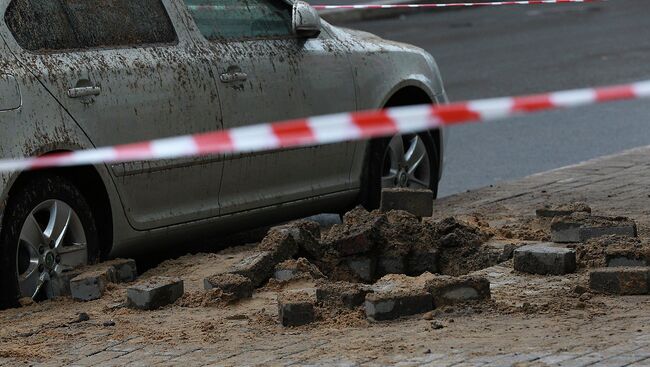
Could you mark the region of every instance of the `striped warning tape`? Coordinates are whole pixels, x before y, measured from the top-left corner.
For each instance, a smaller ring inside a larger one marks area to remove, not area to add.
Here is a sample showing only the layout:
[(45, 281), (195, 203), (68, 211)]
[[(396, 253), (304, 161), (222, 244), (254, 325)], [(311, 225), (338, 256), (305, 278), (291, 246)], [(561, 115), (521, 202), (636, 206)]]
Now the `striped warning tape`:
[(620, 100), (627, 100), (650, 97), (650, 80), (631, 84), (556, 92), (546, 94), (478, 100), (442, 105), (420, 105), (368, 111), (335, 114), (271, 123), (266, 123), (200, 134), (180, 136), (102, 148), (59, 153), (31, 158), (0, 160), (0, 171), (7, 171), (120, 162), (243, 152), (249, 152), (351, 141), (427, 130), (452, 125), (499, 119), (546, 110), (562, 109)]
[(408, 4), (386, 4), (382, 5), (378, 4), (339, 5), (313, 5), (314, 8), (319, 10), (332, 9), (384, 9), (407, 8), (435, 8), (458, 7), (475, 7), (498, 6), (521, 5), (534, 5), (557, 4), (580, 3), (586, 3), (604, 1), (606, 0), (530, 0), (528, 1), (504, 1), (482, 2), (467, 2), (445, 3)]

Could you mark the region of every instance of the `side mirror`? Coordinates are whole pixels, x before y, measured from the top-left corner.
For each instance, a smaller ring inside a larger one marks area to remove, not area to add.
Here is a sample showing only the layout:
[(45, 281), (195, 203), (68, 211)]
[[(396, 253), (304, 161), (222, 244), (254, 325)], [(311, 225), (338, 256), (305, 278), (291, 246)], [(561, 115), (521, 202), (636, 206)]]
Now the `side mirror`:
[(317, 11), (307, 3), (303, 1), (297, 1), (293, 4), (292, 19), (293, 30), (295, 34), (301, 37), (311, 38), (319, 35), (321, 31), (321, 22), (320, 17)]

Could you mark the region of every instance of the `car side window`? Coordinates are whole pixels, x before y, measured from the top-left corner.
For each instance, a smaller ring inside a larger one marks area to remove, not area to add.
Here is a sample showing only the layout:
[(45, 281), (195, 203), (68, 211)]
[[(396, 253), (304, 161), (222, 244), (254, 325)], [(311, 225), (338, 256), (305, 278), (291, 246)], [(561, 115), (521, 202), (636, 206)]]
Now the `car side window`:
[(81, 48), (62, 5), (59, 0), (40, 1), (24, 0), (15, 0), (10, 3), (5, 14), (5, 22), (20, 46), (30, 51), (44, 51)]
[(27, 50), (41, 52), (65, 50), (137, 46), (175, 42), (177, 38), (172, 24), (161, 0), (13, 0), (4, 16), (6, 23), (19, 44)]
[(269, 38), (279, 38), (292, 36), (291, 17), (291, 6), (281, 0), (184, 0), (200, 31), (208, 40), (239, 40)]

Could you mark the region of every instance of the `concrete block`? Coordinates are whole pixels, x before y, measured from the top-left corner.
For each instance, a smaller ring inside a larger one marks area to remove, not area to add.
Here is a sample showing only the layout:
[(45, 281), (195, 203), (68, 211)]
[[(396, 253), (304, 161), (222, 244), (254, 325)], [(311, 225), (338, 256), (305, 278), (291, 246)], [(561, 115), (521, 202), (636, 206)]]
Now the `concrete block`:
[(109, 266), (102, 269), (92, 270), (78, 275), (70, 280), (70, 291), (73, 299), (81, 301), (89, 301), (98, 299), (102, 297), (108, 283), (114, 282), (115, 276), (114, 268)]
[(576, 255), (573, 249), (557, 247), (550, 243), (543, 243), (534, 245), (527, 245), (519, 248), (514, 251), (514, 269), (523, 272), (534, 274), (543, 274), (560, 275), (574, 272), (576, 269)]
[(254, 288), (256, 288), (263, 284), (266, 280), (270, 278), (273, 273), (273, 270), (277, 262), (275, 261), (273, 253), (269, 251), (263, 251), (259, 252), (256, 252), (236, 263), (230, 270), (231, 273), (238, 274), (250, 279)]
[(108, 266), (112, 266), (115, 270), (115, 281), (118, 283), (131, 282), (136, 280), (138, 275), (137, 270), (137, 266), (135, 260), (131, 259), (116, 259), (105, 262), (101, 265)]
[(128, 307), (137, 309), (150, 310), (157, 309), (173, 303), (178, 299), (184, 295), (184, 281), (178, 278), (164, 277), (154, 277), (139, 282), (131, 286), (127, 290), (127, 303)]
[(299, 326), (311, 323), (315, 320), (315, 308), (316, 298), (315, 293), (310, 290), (294, 290), (283, 292), (278, 298), (278, 308), (280, 323), (284, 326)]
[(231, 294), (236, 299), (251, 298), (253, 293), (253, 286), (251, 280), (248, 278), (238, 274), (218, 274), (204, 278), (204, 289), (206, 290), (219, 289), (225, 293)]
[(630, 267), (637, 266), (650, 266), (650, 245), (639, 242), (640, 243), (627, 243), (623, 242), (612, 246), (608, 246), (605, 251), (605, 256), (607, 267), (615, 267), (626, 266)]
[(482, 301), (490, 299), (491, 295), (490, 288), (490, 283), (486, 278), (473, 276), (467, 276), (455, 277), (440, 275), (427, 275), (425, 283), (427, 289), (431, 294), (433, 298), (433, 303), (435, 307), (439, 307), (447, 305), (472, 301)]
[(402, 210), (410, 213), (418, 217), (428, 217), (432, 216), (433, 210), (433, 201), (434, 199), (432, 190), (421, 190), (401, 188), (388, 188), (382, 190), (381, 197), (380, 210), (384, 212), (392, 210)]
[(551, 241), (561, 243), (571, 243), (584, 242), (590, 239), (610, 235), (617, 235), (633, 237), (637, 237), (637, 229), (636, 225), (633, 221), (621, 218), (593, 217), (572, 215), (574, 216), (563, 218), (556, 218), (551, 225)]
[(368, 287), (357, 283), (321, 281), (316, 284), (316, 298), (319, 303), (341, 306), (351, 309), (361, 306), (364, 303), (366, 295), (371, 291)]
[(379, 321), (395, 319), (404, 316), (427, 312), (433, 309), (433, 299), (431, 294), (423, 289), (421, 290), (395, 290), (381, 291), (367, 294), (365, 300), (364, 304), (366, 316), (371, 319)]
[(625, 295), (641, 295), (649, 293), (650, 272), (650, 268), (646, 267), (609, 267), (605, 268), (600, 268), (590, 271), (589, 284), (592, 291), (603, 293)]

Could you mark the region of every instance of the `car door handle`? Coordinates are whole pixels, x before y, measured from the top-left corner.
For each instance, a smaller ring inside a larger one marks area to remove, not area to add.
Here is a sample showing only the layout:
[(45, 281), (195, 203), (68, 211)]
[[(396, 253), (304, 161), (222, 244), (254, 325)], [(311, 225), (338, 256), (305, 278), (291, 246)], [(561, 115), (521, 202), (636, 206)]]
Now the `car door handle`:
[(70, 88), (68, 91), (68, 96), (71, 98), (77, 98), (89, 96), (96, 96), (101, 94), (101, 87), (97, 86), (87, 86), (83, 87), (78, 87)]
[(244, 72), (240, 71), (236, 71), (230, 72), (231, 71), (220, 74), (220, 81), (224, 83), (229, 83), (246, 81), (248, 77), (248, 75)]

